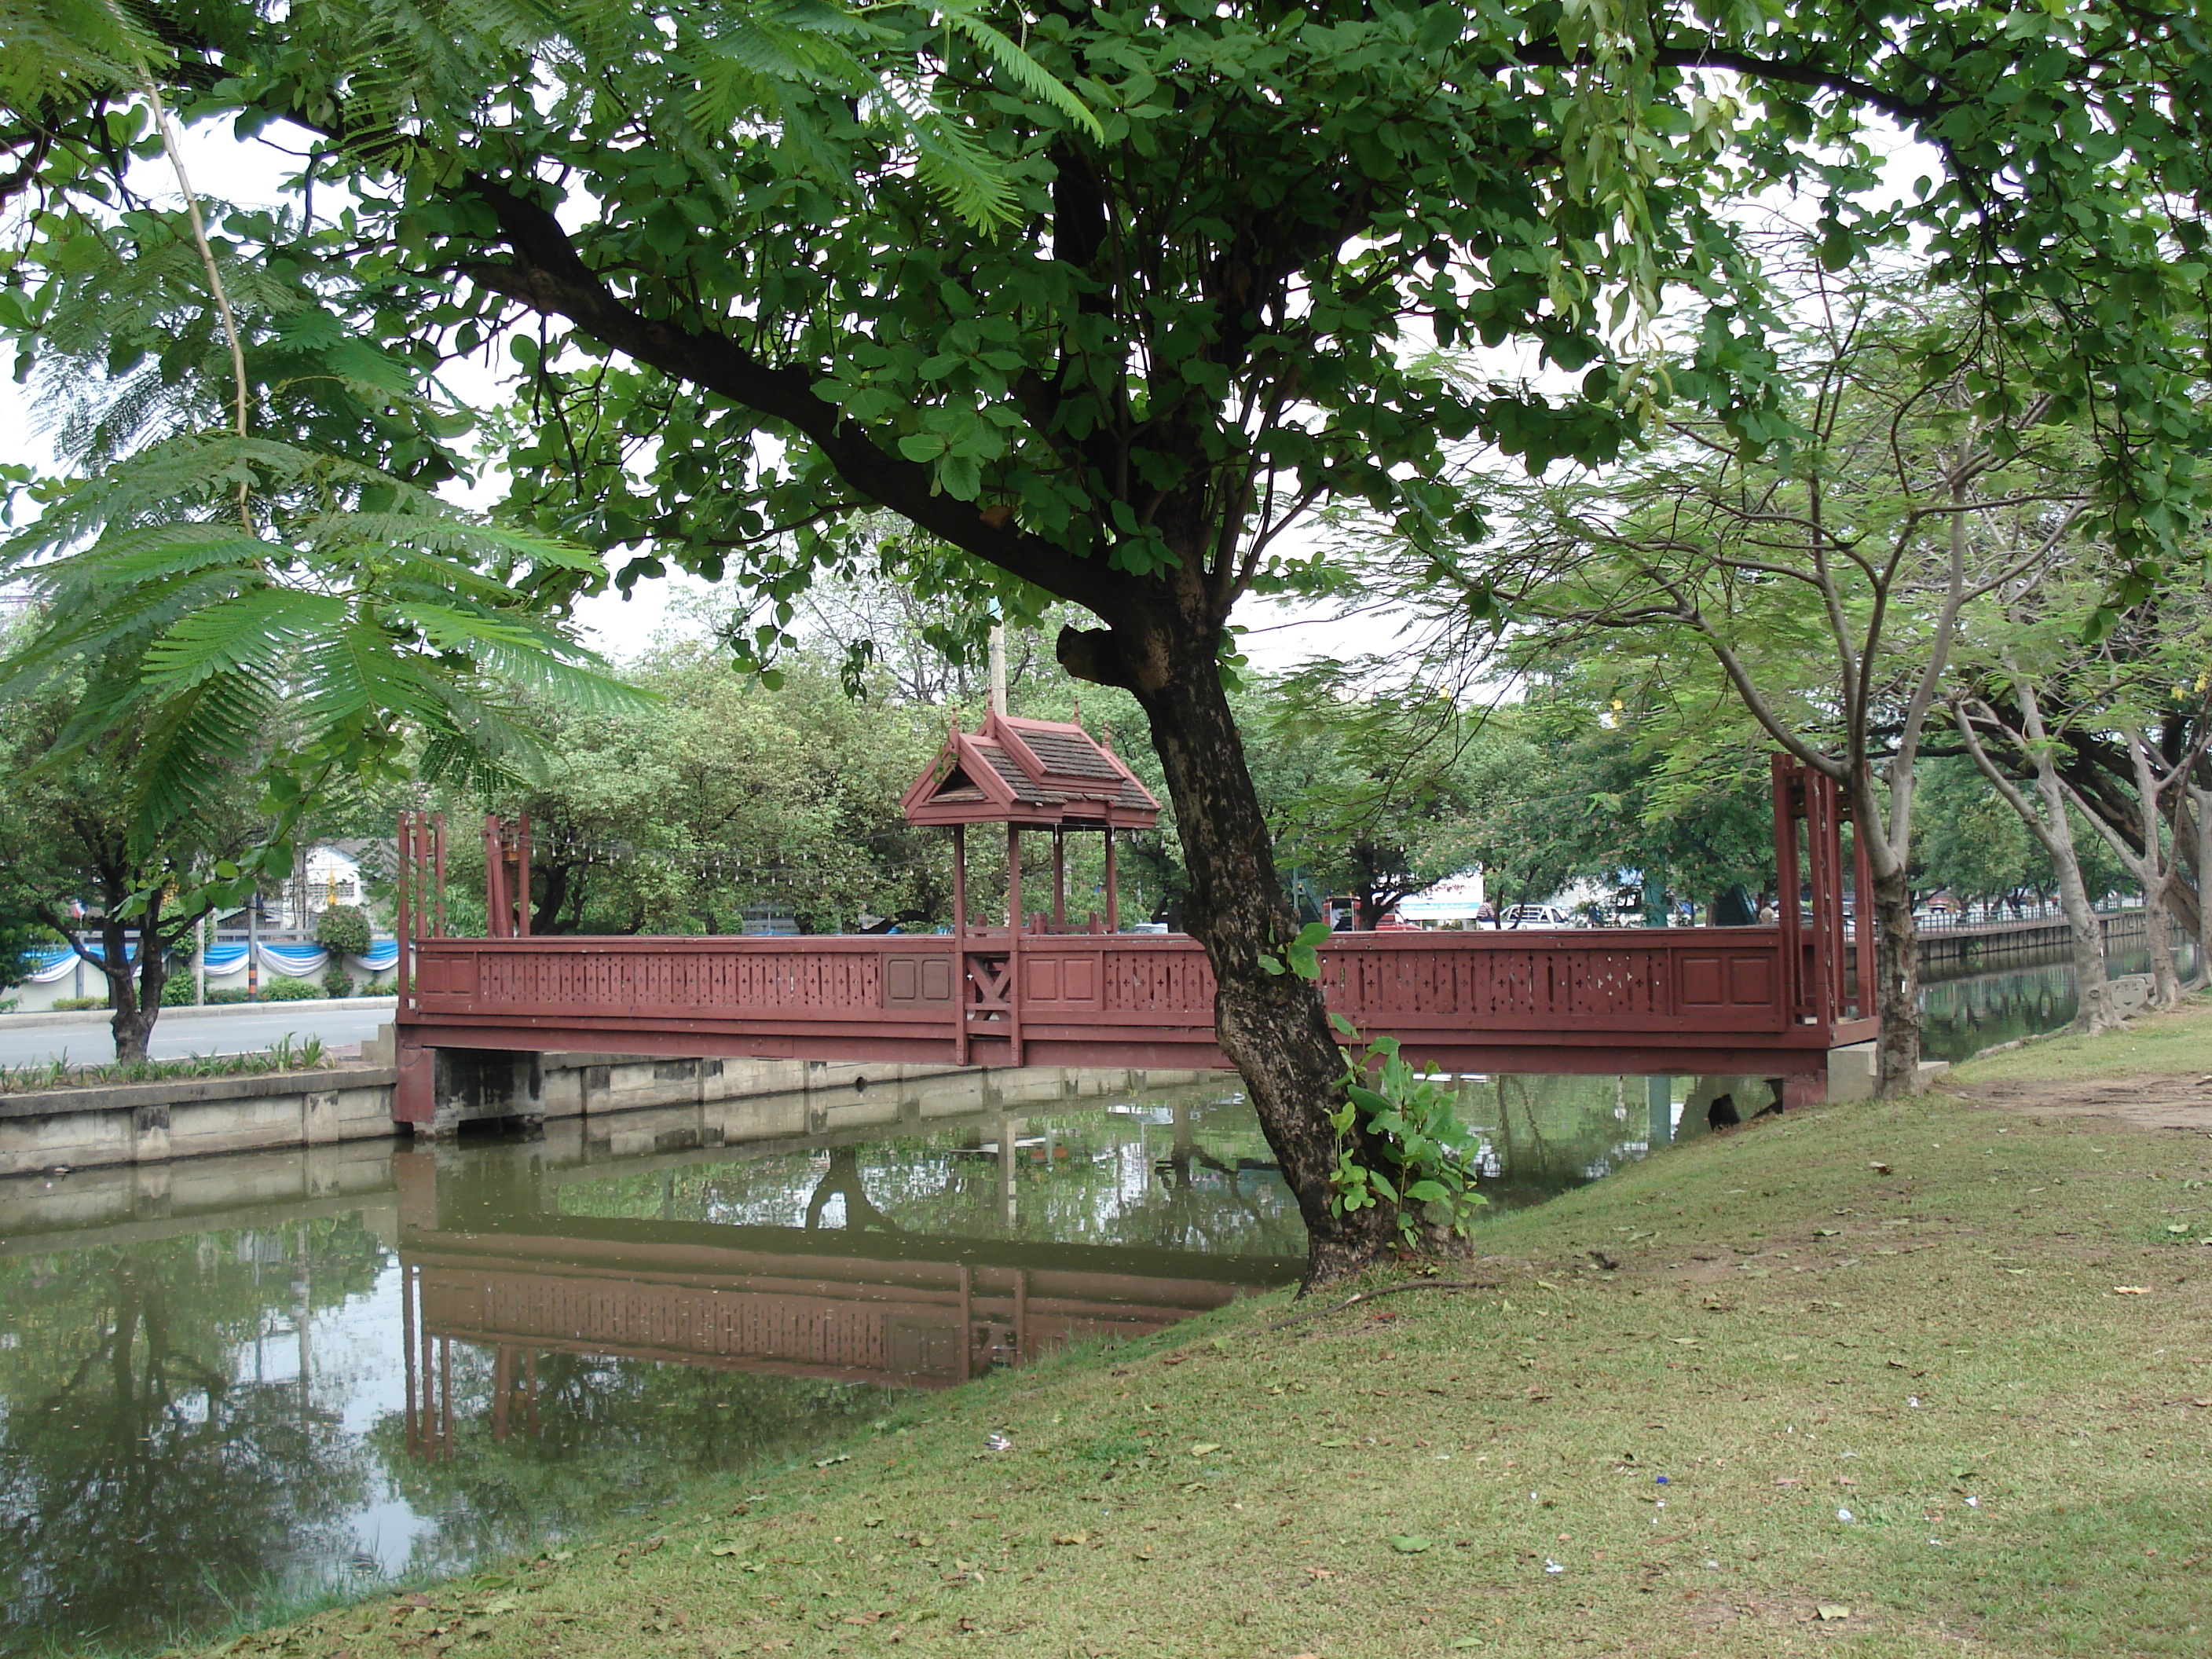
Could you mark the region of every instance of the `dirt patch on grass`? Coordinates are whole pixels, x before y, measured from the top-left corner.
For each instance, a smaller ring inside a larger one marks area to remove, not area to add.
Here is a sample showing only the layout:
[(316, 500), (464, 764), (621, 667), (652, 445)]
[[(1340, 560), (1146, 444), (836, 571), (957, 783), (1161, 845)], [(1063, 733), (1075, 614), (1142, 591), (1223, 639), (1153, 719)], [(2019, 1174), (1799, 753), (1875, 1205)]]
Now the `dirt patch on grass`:
[(2006, 1079), (1948, 1088), (1944, 1091), (1968, 1103), (2027, 1115), (2039, 1119), (2100, 1118), (2137, 1129), (2193, 1131), (2212, 1134), (2212, 1075), (2157, 1076), (2122, 1080), (2078, 1081)]

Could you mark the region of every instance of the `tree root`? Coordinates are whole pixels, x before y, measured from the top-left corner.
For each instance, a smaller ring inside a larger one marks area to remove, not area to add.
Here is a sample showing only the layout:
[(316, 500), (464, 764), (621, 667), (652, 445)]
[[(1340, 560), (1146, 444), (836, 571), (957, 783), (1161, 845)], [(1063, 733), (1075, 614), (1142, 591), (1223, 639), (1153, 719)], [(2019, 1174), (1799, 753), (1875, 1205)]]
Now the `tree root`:
[(1417, 1279), (1376, 1291), (1356, 1292), (1343, 1302), (1327, 1308), (1309, 1310), (1265, 1327), (1267, 1331), (1276, 1331), (1341, 1311), (1360, 1304), (1414, 1290), (1471, 1290), (1499, 1288), (1499, 1280), (1449, 1280)]

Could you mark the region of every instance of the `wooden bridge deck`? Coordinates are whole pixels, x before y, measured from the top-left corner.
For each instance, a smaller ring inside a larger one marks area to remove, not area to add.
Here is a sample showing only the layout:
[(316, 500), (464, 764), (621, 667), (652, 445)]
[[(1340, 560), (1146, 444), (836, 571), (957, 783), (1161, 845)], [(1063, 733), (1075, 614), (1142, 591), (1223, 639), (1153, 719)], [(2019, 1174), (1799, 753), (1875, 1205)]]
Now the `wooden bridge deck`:
[[(528, 933), (529, 827), (486, 820), (489, 938), (452, 939), (445, 932), (443, 821), (410, 812), (402, 818), (396, 1117), (434, 1122), (434, 1049), (593, 1050), (664, 1055), (1017, 1066), (1226, 1067), (1212, 1030), (1215, 984), (1203, 947), (1192, 938), (1053, 924), (1024, 906), (1014, 819), (1011, 817), (1005, 917), (1027, 919), (1016, 927), (975, 926), (956, 823), (954, 931), (947, 934), (739, 938), (533, 937)], [(1874, 940), (1867, 907), (1845, 918), (1840, 830), (1844, 809), (1833, 781), (1778, 755), (1772, 759), (1778, 890), (1790, 896), (1777, 924), (1742, 927), (1338, 933), (1321, 951), (1324, 998), (1366, 1038), (1395, 1037), (1410, 1060), (1454, 1072), (1766, 1075), (1790, 1079), (1793, 1099), (1820, 1097), (1831, 1049), (1873, 1038), (1877, 1022), (1854, 1016), (1845, 959), (1856, 954), (1859, 987), (1873, 985)], [(1856, 891), (1871, 891), (1863, 857), (1857, 857)], [(1055, 873), (1052, 915), (1061, 918), (1065, 894)], [(1107, 889), (1113, 915), (1110, 823)]]
[[(1186, 936), (1000, 931), (954, 936), (426, 939), (412, 941), (411, 981), (398, 1008), (403, 1075), (425, 1048), (614, 1050), (638, 1054), (1006, 1066), (1226, 1066), (1212, 1030), (1214, 982), (1201, 946)], [(1370, 1036), (1396, 1036), (1411, 1060), (1462, 1072), (1722, 1073), (1803, 1077), (1825, 1072), (1830, 1048), (1872, 1037), (1875, 1022), (1848, 1018), (1808, 938), (1771, 926), (1739, 928), (1344, 934), (1322, 952), (1325, 1000)], [(401, 1116), (428, 1117), (428, 1101), (402, 1102)]]

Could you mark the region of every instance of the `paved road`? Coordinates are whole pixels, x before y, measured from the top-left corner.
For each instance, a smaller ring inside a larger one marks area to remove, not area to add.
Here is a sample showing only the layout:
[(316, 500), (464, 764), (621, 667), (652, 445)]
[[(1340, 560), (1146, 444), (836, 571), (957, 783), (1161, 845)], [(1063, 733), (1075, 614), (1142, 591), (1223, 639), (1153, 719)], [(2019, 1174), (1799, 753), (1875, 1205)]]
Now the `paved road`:
[[(272, 1004), (266, 1012), (208, 1014), (178, 1009), (165, 1010), (155, 1028), (149, 1049), (155, 1058), (178, 1058), (195, 1054), (244, 1052), (265, 1048), (289, 1033), (295, 1042), (316, 1035), (329, 1047), (354, 1043), (374, 1036), (380, 1025), (394, 1018), (391, 1007), (307, 1009)], [(112, 1042), (106, 1024), (0, 1029), (0, 1064), (11, 1066), (40, 1062), (64, 1051), (70, 1060), (82, 1063), (106, 1062), (113, 1059)]]

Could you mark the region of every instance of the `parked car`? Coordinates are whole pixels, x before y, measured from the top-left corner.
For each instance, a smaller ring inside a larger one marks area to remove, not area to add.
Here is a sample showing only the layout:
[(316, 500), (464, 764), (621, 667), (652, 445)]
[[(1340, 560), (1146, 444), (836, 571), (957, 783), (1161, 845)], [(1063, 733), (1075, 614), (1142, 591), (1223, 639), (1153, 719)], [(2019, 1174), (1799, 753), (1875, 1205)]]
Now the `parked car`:
[(1420, 931), (1418, 924), (1402, 917), (1394, 911), (1387, 914), (1377, 920), (1374, 931)]
[(1508, 927), (1571, 927), (1578, 925), (1574, 917), (1567, 911), (1559, 907), (1544, 904), (1523, 904), (1508, 908), (1503, 914), (1502, 925)]

